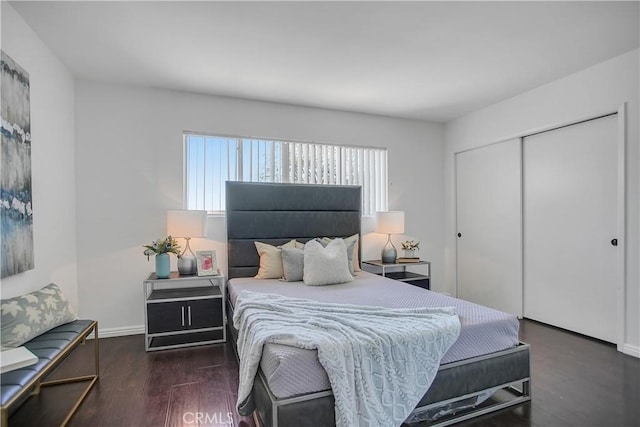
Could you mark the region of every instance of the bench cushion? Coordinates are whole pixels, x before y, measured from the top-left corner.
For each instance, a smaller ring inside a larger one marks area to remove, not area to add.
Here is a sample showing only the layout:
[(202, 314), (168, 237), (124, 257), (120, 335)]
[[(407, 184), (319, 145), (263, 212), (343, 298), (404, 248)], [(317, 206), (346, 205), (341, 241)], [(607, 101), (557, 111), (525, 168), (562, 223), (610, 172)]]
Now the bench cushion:
[(23, 345), (39, 358), (37, 363), (27, 367), (4, 373), (0, 376), (1, 404), (3, 406), (13, 398), (25, 386), (43, 370), (47, 368), (58, 355), (76, 338), (86, 332), (90, 328), (94, 321), (90, 320), (75, 320), (75, 321), (59, 326), (45, 333), (34, 338)]

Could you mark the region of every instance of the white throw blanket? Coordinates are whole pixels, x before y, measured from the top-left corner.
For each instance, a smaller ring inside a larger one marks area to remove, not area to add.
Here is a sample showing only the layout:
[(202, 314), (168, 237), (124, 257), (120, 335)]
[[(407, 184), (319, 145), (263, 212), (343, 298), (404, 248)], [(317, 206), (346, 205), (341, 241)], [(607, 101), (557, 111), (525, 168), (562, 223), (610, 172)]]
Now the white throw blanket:
[(461, 325), (453, 308), (391, 309), (376, 307), (326, 303), (277, 295), (242, 291), (237, 298), (233, 322), (238, 332), (238, 350), (240, 359), (238, 401), (238, 410), (245, 415), (253, 409), (246, 407), (259, 365), (264, 344), (270, 342), (308, 349), (317, 349), (319, 361), (326, 371), (335, 397), (336, 427), (367, 426), (399, 426), (409, 415), (429, 388), (437, 372), (441, 358), (458, 337)]

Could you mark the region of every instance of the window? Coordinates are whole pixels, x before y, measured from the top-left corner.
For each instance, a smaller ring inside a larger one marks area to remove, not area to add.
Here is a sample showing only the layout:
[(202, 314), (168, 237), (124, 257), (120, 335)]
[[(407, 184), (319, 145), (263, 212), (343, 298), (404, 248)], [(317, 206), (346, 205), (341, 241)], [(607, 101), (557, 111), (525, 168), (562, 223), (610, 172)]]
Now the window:
[(212, 212), (221, 212), (225, 210), (225, 181), (277, 182), (344, 185), (362, 185), (363, 215), (374, 215), (376, 211), (383, 211), (387, 209), (387, 150), (382, 148), (332, 145), (327, 144), (218, 136), (184, 133), (185, 151), (185, 176), (186, 204), (188, 209), (205, 210)]

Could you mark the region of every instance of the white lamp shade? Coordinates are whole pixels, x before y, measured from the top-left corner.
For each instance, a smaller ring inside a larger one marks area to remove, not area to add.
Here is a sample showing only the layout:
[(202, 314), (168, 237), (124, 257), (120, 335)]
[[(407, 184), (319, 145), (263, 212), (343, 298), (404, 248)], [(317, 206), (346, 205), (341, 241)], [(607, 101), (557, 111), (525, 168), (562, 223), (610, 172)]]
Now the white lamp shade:
[(404, 233), (404, 211), (384, 211), (382, 212), (376, 212), (376, 232), (384, 234), (399, 234)]
[(205, 211), (189, 210), (169, 210), (167, 213), (167, 234), (173, 237), (205, 237), (207, 212)]

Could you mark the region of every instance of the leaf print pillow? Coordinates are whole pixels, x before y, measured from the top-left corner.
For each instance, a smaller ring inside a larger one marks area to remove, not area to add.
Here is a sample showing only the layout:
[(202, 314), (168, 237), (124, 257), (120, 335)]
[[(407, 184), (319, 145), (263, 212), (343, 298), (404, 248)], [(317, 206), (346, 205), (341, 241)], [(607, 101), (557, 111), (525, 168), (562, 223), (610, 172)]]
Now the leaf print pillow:
[(53, 328), (77, 319), (77, 315), (73, 310), (57, 285), (52, 283), (39, 290), (25, 295), (7, 299), (0, 300), (1, 324), (1, 344), (3, 348), (9, 348), (18, 347), (30, 340)]

